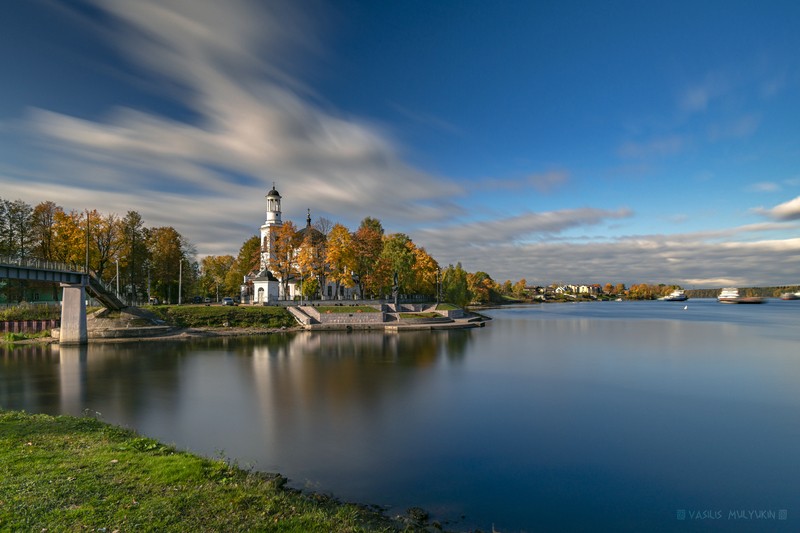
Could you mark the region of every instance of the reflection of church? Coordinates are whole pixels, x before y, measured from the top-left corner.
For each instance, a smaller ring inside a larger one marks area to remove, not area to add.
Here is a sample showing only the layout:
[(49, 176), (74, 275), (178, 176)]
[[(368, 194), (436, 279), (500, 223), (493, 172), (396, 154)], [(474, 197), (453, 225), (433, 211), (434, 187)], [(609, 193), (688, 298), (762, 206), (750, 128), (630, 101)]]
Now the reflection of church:
[[(266, 195), (267, 205), (265, 222), (260, 228), (260, 263), (258, 272), (254, 272), (245, 277), (241, 292), (242, 302), (248, 302), (260, 304), (282, 300), (291, 300), (300, 299), (301, 293), (301, 281), (291, 275), (287, 281), (285, 295), (280, 279), (275, 276), (275, 248), (276, 234), (283, 224), (281, 218), (281, 196), (274, 186)], [(311, 216), (309, 211), (305, 227), (296, 233), (293, 240), (298, 246), (310, 235), (312, 242), (324, 241), (327, 237), (311, 225)], [(327, 283), (323, 295), (325, 299), (336, 298), (334, 284)], [(352, 299), (354, 290), (340, 287), (338, 298)]]

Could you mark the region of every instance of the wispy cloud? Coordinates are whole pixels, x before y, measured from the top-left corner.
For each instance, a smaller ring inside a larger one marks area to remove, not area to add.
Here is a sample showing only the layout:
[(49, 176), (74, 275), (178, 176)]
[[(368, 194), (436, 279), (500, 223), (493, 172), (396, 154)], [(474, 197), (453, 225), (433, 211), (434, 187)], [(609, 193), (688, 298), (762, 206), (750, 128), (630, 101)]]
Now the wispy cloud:
[(618, 155), (624, 158), (645, 159), (656, 157), (661, 157), (671, 155), (678, 153), (686, 147), (686, 139), (679, 135), (670, 135), (665, 137), (655, 138), (648, 141), (640, 142), (628, 141), (623, 143), (618, 149)]
[(784, 221), (789, 221), (800, 220), (800, 195), (798, 197), (768, 209), (762, 208), (756, 208), (754, 211), (775, 220)]
[(779, 184), (772, 182), (760, 182), (750, 185), (747, 189), (748, 191), (753, 192), (775, 192), (781, 189)]
[(680, 94), (678, 98), (678, 106), (681, 111), (689, 113), (705, 112), (712, 101), (727, 93), (731, 88), (731, 83), (726, 75), (724, 75), (720, 72), (709, 72), (702, 81), (693, 84), (685, 88)]
[[(455, 182), (417, 170), (405, 163), (391, 134), (364, 120), (334, 114), (315, 105), (313, 94), (293, 71), (297, 55), (319, 50), (310, 27), (313, 23), (288, 3), (214, 2), (169, 2), (143, 0), (96, 2), (97, 7), (114, 17), (113, 32), (95, 28), (141, 68), (143, 77), (159, 81), (152, 86), (166, 87), (163, 98), (177, 100), (196, 114), (190, 122), (128, 108), (111, 109), (100, 119), (87, 119), (39, 109), (31, 110), (25, 127), (47, 157), (42, 170), (53, 172), (48, 182), (68, 183), (85, 205), (92, 200), (98, 206), (119, 206), (119, 195), (125, 195), (129, 208), (152, 212), (146, 220), (152, 226), (171, 222), (168, 214), (181, 209), (185, 219), (175, 225), (203, 250), (211, 252), (214, 242), (230, 242), (228, 253), (242, 241), (240, 221), (249, 222), (255, 230), (263, 220), (263, 201), (252, 193), (267, 190), (276, 181), (284, 197), (296, 199), (295, 209), (302, 213), (308, 206), (318, 213), (343, 213), (355, 220), (371, 214), (390, 220), (439, 220), (459, 211), (455, 206), (441, 199), (459, 197), (463, 189)], [(26, 197), (52, 198), (38, 187), (27, 191)], [(62, 191), (61, 202), (76, 195)], [(24, 191), (24, 179), (14, 186)], [(203, 220), (202, 230), (192, 221)]]
[(757, 131), (761, 121), (761, 116), (755, 113), (751, 113), (726, 122), (711, 124), (708, 129), (708, 138), (713, 142), (721, 140), (747, 138)]
[(508, 179), (494, 178), (487, 179), (476, 183), (473, 187), (483, 189), (514, 191), (523, 191), (531, 188), (542, 194), (548, 194), (566, 185), (569, 181), (569, 172), (561, 170), (554, 170), (540, 173), (534, 173), (521, 178), (512, 178)]

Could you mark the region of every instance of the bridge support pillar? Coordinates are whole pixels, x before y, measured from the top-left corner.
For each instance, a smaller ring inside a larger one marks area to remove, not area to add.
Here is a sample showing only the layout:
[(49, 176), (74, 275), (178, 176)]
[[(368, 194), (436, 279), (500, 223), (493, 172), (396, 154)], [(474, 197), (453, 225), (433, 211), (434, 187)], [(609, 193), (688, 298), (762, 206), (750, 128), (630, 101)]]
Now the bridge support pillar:
[(63, 291), (60, 333), (60, 344), (88, 344), (88, 339), (86, 308), (86, 295), (85, 284), (62, 284)]

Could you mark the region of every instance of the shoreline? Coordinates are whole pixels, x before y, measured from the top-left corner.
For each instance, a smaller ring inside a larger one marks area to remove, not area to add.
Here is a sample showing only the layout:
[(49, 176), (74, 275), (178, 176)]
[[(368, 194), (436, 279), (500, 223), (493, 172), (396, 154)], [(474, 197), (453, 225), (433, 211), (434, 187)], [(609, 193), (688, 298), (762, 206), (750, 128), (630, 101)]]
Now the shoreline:
[(157, 524), (162, 531), (183, 531), (189, 528), (234, 531), (268, 530), (283, 531), (311, 530), (320, 531), (443, 531), (441, 523), (429, 521), (428, 512), (416, 507), (407, 509), (405, 515), (388, 516), (386, 509), (373, 505), (341, 501), (334, 496), (290, 488), (286, 476), (242, 468), (230, 459), (208, 458), (144, 436), (135, 431), (90, 417), (56, 416), (0, 408), (0, 456), (8, 470), (0, 481), (0, 524), (21, 529), (71, 529), (95, 528), (99, 530), (148, 529)]

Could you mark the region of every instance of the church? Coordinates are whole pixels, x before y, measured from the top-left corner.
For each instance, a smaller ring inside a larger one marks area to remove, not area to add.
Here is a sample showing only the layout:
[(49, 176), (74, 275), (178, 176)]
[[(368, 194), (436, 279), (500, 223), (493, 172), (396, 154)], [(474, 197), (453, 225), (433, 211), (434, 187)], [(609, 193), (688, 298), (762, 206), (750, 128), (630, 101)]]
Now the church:
[[(260, 263), (258, 271), (245, 276), (241, 289), (241, 303), (266, 304), (279, 301), (291, 301), (301, 299), (302, 281), (291, 274), (284, 284), (276, 268), (275, 245), (277, 232), (283, 225), (281, 217), (281, 196), (274, 185), (266, 196), (266, 218), (260, 229)], [(324, 243), (326, 236), (311, 225), (311, 216), (309, 209), (305, 227), (295, 233), (293, 240), (298, 246), (308, 238), (315, 242)], [(337, 295), (335, 284), (325, 283), (321, 295), (323, 299), (354, 299), (358, 289), (339, 286)]]

